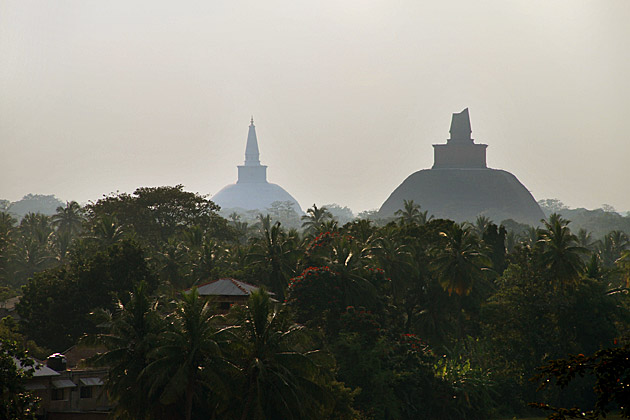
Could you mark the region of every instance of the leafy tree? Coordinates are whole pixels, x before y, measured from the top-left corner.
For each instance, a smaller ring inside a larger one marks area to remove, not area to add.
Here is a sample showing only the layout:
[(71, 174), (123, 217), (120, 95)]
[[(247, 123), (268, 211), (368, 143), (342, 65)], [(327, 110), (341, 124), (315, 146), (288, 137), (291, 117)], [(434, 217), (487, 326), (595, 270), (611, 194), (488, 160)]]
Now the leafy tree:
[(278, 221), (282, 224), (287, 227), (295, 228), (299, 228), (300, 224), (300, 216), (296, 210), (294, 202), (290, 201), (274, 201), (271, 205), (271, 207), (266, 209), (266, 213), (270, 215), (275, 221)]
[(483, 392), (481, 388), (487, 386), (480, 377), (478, 382), (471, 381), (463, 373), (456, 378), (454, 374), (446, 375), (439, 364), (438, 359), (424, 341), (414, 334), (397, 334), (391, 326), (386, 326), (387, 320), (361, 308), (349, 307), (340, 317), (341, 330), (334, 338), (331, 347), (337, 361), (339, 379), (351, 387), (361, 387), (361, 392), (355, 399), (357, 408), (370, 418), (389, 419), (407, 418), (456, 419), (485, 419), (489, 417), (488, 404), (481, 406), (475, 397)]
[(369, 220), (376, 221), (378, 218), (378, 209), (372, 209), (370, 210), (365, 210), (358, 213), (357, 218), (361, 220)]
[(321, 325), (325, 323), (334, 322), (344, 307), (343, 304), (344, 300), (342, 280), (339, 274), (327, 267), (309, 267), (302, 272), (300, 276), (292, 278), (287, 291), (287, 303), (295, 312), (297, 321), (301, 323), (313, 325)]
[[(623, 303), (625, 299), (621, 294), (607, 294), (608, 284), (599, 280), (581, 277), (573, 286), (559, 293), (556, 284), (550, 280), (551, 272), (540, 269), (541, 248), (520, 247), (510, 257), (511, 263), (501, 277), (497, 279), (498, 290), (482, 307), (481, 317), (483, 322), (484, 339), (488, 344), (487, 360), (491, 361), (495, 376), (501, 384), (501, 400), (508, 401), (513, 408), (535, 399), (535, 388), (528, 380), (535, 373), (535, 368), (550, 359), (563, 357), (568, 354), (591, 353), (604, 346), (608, 346), (619, 333), (618, 326), (628, 324), (628, 311)], [(580, 380), (570, 392), (549, 394), (552, 390), (547, 391), (546, 397), (569, 404), (579, 400), (588, 401), (588, 384)]]
[(18, 218), (22, 218), (29, 213), (39, 213), (49, 216), (55, 214), (56, 208), (64, 204), (61, 201), (53, 195), (31, 194), (27, 194), (20, 200), (12, 203), (7, 210)]
[(612, 231), (617, 230), (630, 234), (630, 217), (621, 215), (615, 212), (607, 212), (601, 209), (589, 210), (582, 208), (576, 209), (566, 209), (559, 211), (562, 217), (571, 220), (571, 225), (576, 232), (580, 229), (584, 229), (592, 233), (594, 238), (600, 238)]
[(333, 218), (338, 221), (339, 225), (343, 226), (347, 223), (354, 221), (354, 215), (351, 209), (346, 206), (341, 206), (335, 203), (327, 204), (323, 206), (329, 211)]
[(138, 282), (145, 280), (153, 289), (156, 285), (155, 278), (146, 263), (142, 249), (130, 241), (124, 241), (105, 250), (86, 255), (80, 254), (67, 265), (37, 273), (29, 283), (23, 287), (23, 295), (16, 308), (22, 320), (22, 326), (27, 335), (38, 343), (59, 352), (66, 349), (85, 333), (95, 332), (95, 326), (87, 315), (99, 308), (113, 310), (118, 297), (123, 298)]
[(532, 406), (553, 412), (548, 418), (554, 420), (577, 419), (593, 419), (606, 418), (607, 414), (614, 410), (618, 409), (622, 418), (630, 418), (630, 407), (628, 403), (630, 397), (630, 344), (622, 347), (608, 348), (600, 350), (588, 356), (582, 354), (572, 355), (564, 359), (551, 360), (539, 369), (538, 379), (541, 383), (541, 388), (547, 387), (552, 383), (561, 388), (565, 388), (577, 377), (588, 375), (593, 377), (595, 381), (593, 389), (596, 399), (595, 405), (592, 409), (578, 408), (559, 408), (545, 403), (533, 403)]
[(182, 184), (172, 187), (144, 187), (136, 189), (132, 194), (123, 193), (109, 196), (87, 206), (88, 217), (91, 222), (104, 215), (115, 216), (125, 230), (131, 230), (137, 233), (139, 239), (151, 246), (156, 246), (179, 234), (186, 228), (198, 226), (205, 230), (211, 230), (216, 237), (230, 238), (232, 234), (225, 220), (218, 215), (219, 206), (197, 194), (184, 191)]
[(568, 207), (558, 199), (547, 199), (539, 200), (538, 203), (541, 208), (545, 214), (549, 214), (558, 213), (564, 210), (568, 209)]
[(0, 339), (0, 418), (10, 420), (34, 420), (37, 407), (37, 401), (35, 397), (26, 391), (24, 387), (26, 379), (33, 375), (34, 364), (34, 360), (28, 357), (26, 352), (22, 351), (15, 342), (5, 339)]

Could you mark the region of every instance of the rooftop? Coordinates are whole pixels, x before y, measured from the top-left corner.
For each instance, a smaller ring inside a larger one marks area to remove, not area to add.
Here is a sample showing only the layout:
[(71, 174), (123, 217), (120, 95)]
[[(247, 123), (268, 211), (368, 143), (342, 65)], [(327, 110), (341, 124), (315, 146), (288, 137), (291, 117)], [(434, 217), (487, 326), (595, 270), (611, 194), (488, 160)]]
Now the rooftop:
[[(200, 296), (248, 296), (253, 292), (259, 290), (259, 287), (231, 278), (224, 278), (216, 280), (197, 286), (197, 290)], [(185, 292), (188, 292), (192, 289), (189, 289)]]

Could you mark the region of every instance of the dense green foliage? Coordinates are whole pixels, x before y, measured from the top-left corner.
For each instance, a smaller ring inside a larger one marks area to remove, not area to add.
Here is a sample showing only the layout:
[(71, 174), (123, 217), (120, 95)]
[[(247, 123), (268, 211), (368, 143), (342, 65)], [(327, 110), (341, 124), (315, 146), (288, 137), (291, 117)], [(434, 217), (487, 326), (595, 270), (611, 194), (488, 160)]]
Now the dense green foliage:
[[(0, 213), (0, 276), (6, 297), (19, 292), (22, 296), (18, 309), (21, 332), (41, 346), (59, 352), (86, 335), (109, 350), (92, 362), (110, 367), (108, 387), (122, 419), (203, 418), (481, 419), (534, 413), (528, 403), (545, 401), (555, 406), (594, 408), (598, 398), (586, 377), (572, 382), (569, 388), (546, 387), (537, 393), (537, 383), (530, 381), (540, 365), (575, 354), (595, 354), (602, 349), (613, 349), (630, 337), (630, 307), (627, 293), (630, 282), (630, 242), (623, 231), (611, 231), (597, 241), (586, 231), (573, 232), (569, 221), (553, 213), (537, 229), (506, 220), (500, 227), (483, 216), (470, 224), (432, 218), (411, 200), (386, 224), (360, 218), (341, 225), (334, 215), (348, 214), (341, 208), (312, 207), (287, 230), (280, 220), (294, 216), (278, 202), (269, 214), (245, 220), (235, 213), (226, 221), (211, 201), (177, 187), (140, 188), (132, 194), (110, 195), (83, 208), (70, 201), (51, 217), (30, 213), (19, 222), (6, 213)], [(190, 287), (223, 277), (234, 277), (270, 291), (253, 294), (248, 304), (221, 316)]]
[(24, 389), (25, 380), (31, 376), (34, 365), (34, 361), (28, 357), (26, 353), (20, 348), (16, 342), (4, 338), (0, 338), (0, 418), (8, 420), (30, 420), (35, 419), (35, 415), (37, 400)]
[(155, 288), (155, 278), (149, 270), (142, 250), (132, 242), (125, 240), (111, 246), (103, 251), (95, 251), (92, 256), (89, 251), (79, 254), (66, 265), (44, 271), (36, 274), (22, 289), (23, 295), (17, 307), (17, 311), (23, 320), (22, 325), (24, 332), (38, 343), (55, 351), (63, 351), (75, 343), (77, 339), (87, 332), (95, 332), (95, 326), (88, 315), (96, 309), (113, 309), (117, 298), (132, 289), (137, 282), (145, 280)]
[(542, 381), (542, 389), (554, 380), (554, 384), (562, 388), (568, 387), (577, 377), (592, 376), (595, 381), (593, 388), (596, 399), (594, 406), (589, 409), (578, 407), (567, 408), (561, 407), (555, 407), (549, 404), (532, 404), (532, 405), (552, 412), (549, 418), (553, 420), (564, 420), (572, 418), (585, 419), (597, 419), (605, 416), (613, 409), (618, 408), (622, 418), (630, 418), (630, 345), (626, 344), (626, 346), (599, 350), (592, 355), (586, 356), (584, 354), (572, 355), (565, 359), (552, 360), (540, 368), (537, 379)]

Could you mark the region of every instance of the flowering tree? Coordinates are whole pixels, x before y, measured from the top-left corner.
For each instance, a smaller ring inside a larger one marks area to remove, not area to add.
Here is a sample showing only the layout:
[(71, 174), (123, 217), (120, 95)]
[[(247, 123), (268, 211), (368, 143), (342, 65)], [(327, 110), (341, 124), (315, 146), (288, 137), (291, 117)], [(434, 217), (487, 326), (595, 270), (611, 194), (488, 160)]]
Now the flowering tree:
[(343, 300), (341, 282), (341, 277), (335, 272), (325, 265), (324, 267), (310, 267), (303, 271), (301, 275), (291, 279), (288, 289), (287, 300), (288, 305), (293, 307), (296, 312), (298, 322), (304, 323), (304, 322), (318, 318), (326, 311), (336, 313), (340, 313)]

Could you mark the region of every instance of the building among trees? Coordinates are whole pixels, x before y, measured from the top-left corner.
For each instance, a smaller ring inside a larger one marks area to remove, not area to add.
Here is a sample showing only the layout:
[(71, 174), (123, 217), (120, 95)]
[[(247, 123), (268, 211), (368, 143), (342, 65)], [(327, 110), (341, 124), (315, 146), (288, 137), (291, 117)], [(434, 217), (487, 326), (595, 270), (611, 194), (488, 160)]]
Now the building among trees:
[[(257, 292), (260, 288), (251, 284), (231, 278), (222, 278), (197, 286), (197, 291), (200, 296), (211, 298), (213, 302), (217, 304), (218, 310), (222, 313), (227, 313), (232, 306), (236, 304), (245, 305), (252, 292)], [(189, 289), (184, 293), (189, 293), (193, 289)]]
[(265, 210), (272, 207), (272, 203), (279, 202), (290, 202), (297, 213), (302, 213), (299, 203), (285, 190), (280, 186), (267, 181), (266, 166), (260, 164), (258, 143), (254, 123), (252, 117), (249, 129), (246, 147), (244, 164), (238, 166), (238, 182), (226, 186), (212, 197), (212, 201), (221, 206), (223, 210), (229, 209), (240, 210)]
[(453, 114), (450, 130), (451, 135), (446, 144), (434, 144), (434, 164), (432, 169), (421, 170), (411, 175), (392, 193), (379, 210), (379, 217), (391, 217), (399, 209), (403, 208), (405, 200), (412, 200), (435, 217), (452, 219), (456, 221), (471, 221), (482, 215), (498, 222), (509, 218), (524, 223), (537, 225), (545, 216), (531, 194), (513, 174), (503, 170), (487, 168), (486, 153), (487, 145), (475, 143), (471, 136), (472, 133), (468, 109), (461, 112)]

